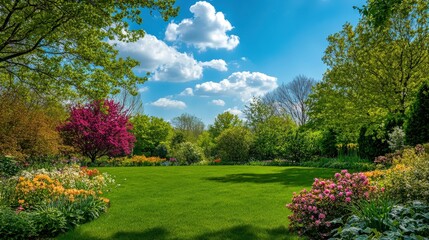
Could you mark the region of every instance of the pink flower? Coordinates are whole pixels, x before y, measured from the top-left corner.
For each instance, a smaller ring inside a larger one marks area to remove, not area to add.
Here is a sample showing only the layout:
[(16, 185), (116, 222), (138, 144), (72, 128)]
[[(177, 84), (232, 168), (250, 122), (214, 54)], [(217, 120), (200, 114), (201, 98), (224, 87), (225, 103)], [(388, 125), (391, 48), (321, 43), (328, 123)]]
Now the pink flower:
[(340, 197), (344, 196), (343, 195), (343, 192), (341, 192), (337, 195)]
[(369, 192), (365, 192), (364, 195), (366, 198), (369, 198)]
[(322, 223), (321, 222), (320, 220), (316, 220), (315, 222), (316, 226), (318, 226)]
[(329, 189), (325, 189), (324, 192), (327, 196), (330, 192), (330, 190)]
[(383, 188), (382, 186), (381, 191), (384, 192), (385, 190), (384, 186)]
[(350, 178), (351, 176), (351, 174), (347, 173), (345, 175), (346, 178)]
[(351, 198), (350, 197), (346, 197), (345, 200), (348, 204), (351, 200)]
[(325, 214), (321, 213), (319, 215), (319, 219), (324, 219), (326, 217)]
[(353, 193), (351, 191), (347, 191), (349, 192), (346, 192), (346, 197), (348, 197), (352, 195)]
[(337, 179), (341, 177), (341, 174), (339, 173), (335, 173), (335, 178)]
[(348, 173), (348, 171), (346, 170), (341, 170), (342, 175), (343, 174)]
[(334, 195), (331, 195), (329, 196), (332, 201), (336, 201), (334, 200), (336, 199)]
[(341, 185), (337, 185), (337, 189), (340, 190), (342, 190), (343, 187)]

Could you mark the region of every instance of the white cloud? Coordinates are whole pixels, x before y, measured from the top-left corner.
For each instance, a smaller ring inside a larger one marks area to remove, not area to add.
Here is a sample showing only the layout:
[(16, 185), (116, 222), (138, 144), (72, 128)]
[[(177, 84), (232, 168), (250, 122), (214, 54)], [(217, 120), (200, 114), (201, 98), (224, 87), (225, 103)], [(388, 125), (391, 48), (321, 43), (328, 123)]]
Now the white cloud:
[(166, 98), (161, 98), (156, 101), (151, 103), (151, 105), (158, 107), (169, 108), (175, 108), (182, 109), (186, 108), (186, 104), (184, 102), (176, 100), (174, 100)]
[(123, 42), (116, 40), (107, 41), (112, 45), (114, 45), (119, 51), (120, 56), (125, 57), (130, 57), (139, 61), (140, 65), (135, 69), (139, 72), (152, 72), (151, 80), (160, 81), (184, 82), (201, 79), (203, 75), (203, 67), (213, 68), (222, 71), (227, 71), (227, 65), (225, 61), (221, 59), (217, 59), (206, 62), (197, 61), (192, 54), (182, 53), (150, 34), (146, 34), (145, 37), (140, 39), (135, 42)]
[(179, 95), (182, 96), (194, 96), (193, 89), (191, 88), (186, 88), (186, 89), (182, 91)]
[(254, 96), (261, 96), (273, 90), (277, 87), (277, 78), (258, 72), (246, 72), (236, 72), (232, 74), (226, 79), (219, 82), (215, 82), (211, 81), (198, 84), (195, 87), (194, 93), (202, 95), (212, 94), (213, 95), (220, 95), (236, 96), (238, 95), (243, 102), (247, 102)]
[(242, 62), (243, 61), (247, 61), (247, 58), (245, 57), (241, 57)]
[(215, 69), (219, 71), (228, 71), (227, 64), (224, 60), (220, 59), (215, 59), (207, 62), (203, 62), (202, 61), (201, 66), (205, 67), (209, 67)]
[(149, 90), (149, 87), (145, 86), (146, 87), (142, 87), (138, 89), (138, 92), (141, 93), (145, 92)]
[(236, 115), (240, 118), (244, 117), (243, 116), (243, 112), (236, 107), (233, 108), (229, 108), (223, 112), (230, 112), (232, 114)]
[(239, 37), (235, 35), (227, 35), (226, 33), (234, 28), (228, 20), (226, 20), (223, 12), (217, 12), (213, 5), (205, 1), (199, 1), (190, 7), (190, 12), (192, 12), (194, 16), (190, 19), (184, 19), (178, 24), (172, 22), (169, 24), (165, 33), (165, 38), (170, 41), (181, 41), (194, 46), (200, 50), (203, 51), (208, 48), (233, 50), (239, 43)]
[(218, 99), (210, 101), (215, 105), (220, 106), (224, 106), (225, 105), (225, 101), (221, 100), (222, 99)]

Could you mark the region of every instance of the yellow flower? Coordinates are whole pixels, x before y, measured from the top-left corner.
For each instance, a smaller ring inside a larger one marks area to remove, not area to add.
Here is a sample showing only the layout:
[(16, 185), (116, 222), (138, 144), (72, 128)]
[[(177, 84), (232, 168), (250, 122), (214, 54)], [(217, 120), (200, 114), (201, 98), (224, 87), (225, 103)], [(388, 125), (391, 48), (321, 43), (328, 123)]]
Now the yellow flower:
[(19, 201), (18, 199), (18, 203), (21, 205), (24, 204), (25, 200), (20, 199)]

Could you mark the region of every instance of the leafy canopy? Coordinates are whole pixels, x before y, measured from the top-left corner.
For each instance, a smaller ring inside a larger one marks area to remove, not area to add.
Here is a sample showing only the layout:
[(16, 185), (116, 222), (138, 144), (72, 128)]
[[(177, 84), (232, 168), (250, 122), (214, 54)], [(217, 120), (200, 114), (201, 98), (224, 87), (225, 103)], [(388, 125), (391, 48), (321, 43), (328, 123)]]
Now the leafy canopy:
[(43, 96), (61, 97), (66, 96), (70, 97), (83, 96), (98, 99), (105, 97), (110, 93), (118, 92), (122, 88), (135, 92), (135, 84), (145, 82), (148, 77), (137, 77), (131, 69), (140, 63), (132, 59), (118, 57), (118, 51), (105, 40), (115, 38), (122, 41), (135, 41), (144, 36), (144, 30), (128, 30), (129, 23), (140, 25), (143, 21), (141, 14), (143, 9), (155, 10), (159, 12), (164, 20), (177, 15), (179, 9), (173, 6), (176, 0), (143, 0), (103, 1), (81, 0), (74, 1), (64, 0), (40, 0), (36, 1), (14, 0), (0, 0), (0, 85), (18, 87), (37, 92)]

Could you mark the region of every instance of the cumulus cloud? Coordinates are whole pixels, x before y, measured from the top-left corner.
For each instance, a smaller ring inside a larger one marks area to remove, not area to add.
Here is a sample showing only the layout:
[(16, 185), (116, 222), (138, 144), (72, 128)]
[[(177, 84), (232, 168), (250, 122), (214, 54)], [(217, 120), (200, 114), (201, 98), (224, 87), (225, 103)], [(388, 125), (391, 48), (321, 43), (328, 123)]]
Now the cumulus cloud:
[(217, 12), (213, 5), (205, 1), (199, 1), (190, 7), (190, 12), (193, 13), (193, 18), (183, 20), (178, 24), (172, 22), (169, 24), (165, 33), (165, 38), (169, 41), (180, 41), (194, 46), (200, 50), (203, 51), (209, 48), (233, 50), (239, 43), (239, 37), (235, 35), (227, 35), (226, 32), (230, 31), (234, 28), (228, 20), (226, 20), (223, 12)]
[(220, 106), (224, 106), (225, 105), (225, 101), (224, 101), (220, 99), (216, 99), (211, 101), (214, 105)]
[(236, 115), (240, 118), (244, 117), (243, 116), (243, 112), (236, 107), (233, 108), (229, 108), (223, 112), (230, 112), (232, 114)]
[(157, 100), (156, 101), (151, 103), (152, 106), (167, 108), (175, 108), (182, 109), (186, 108), (186, 104), (184, 102), (176, 100), (174, 100), (167, 98), (161, 98)]
[(194, 96), (193, 89), (191, 88), (186, 88), (186, 89), (182, 91), (179, 95), (182, 96)]
[(232, 74), (226, 79), (219, 82), (215, 82), (211, 81), (198, 84), (195, 87), (194, 93), (197, 93), (201, 95), (219, 95), (236, 96), (238, 95), (243, 102), (247, 102), (254, 96), (261, 96), (273, 90), (277, 87), (277, 78), (258, 72), (249, 72), (246, 71), (242, 72), (236, 72)]
[(119, 55), (123, 57), (130, 57), (139, 61), (140, 65), (135, 69), (139, 72), (149, 72), (153, 73), (151, 80), (160, 81), (184, 82), (201, 79), (203, 75), (203, 68), (213, 68), (220, 71), (227, 71), (227, 65), (225, 61), (221, 59), (217, 59), (206, 62), (197, 61), (192, 54), (184, 53), (178, 51), (173, 47), (169, 46), (164, 42), (149, 34), (146, 34), (145, 37), (140, 39), (135, 42), (123, 42), (116, 40), (107, 41), (119, 51)]

